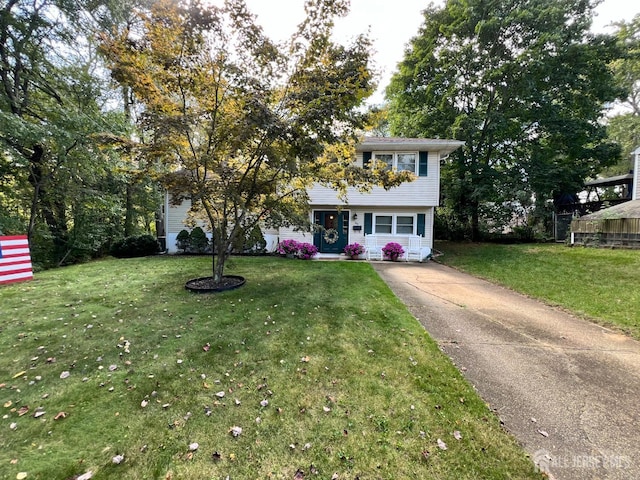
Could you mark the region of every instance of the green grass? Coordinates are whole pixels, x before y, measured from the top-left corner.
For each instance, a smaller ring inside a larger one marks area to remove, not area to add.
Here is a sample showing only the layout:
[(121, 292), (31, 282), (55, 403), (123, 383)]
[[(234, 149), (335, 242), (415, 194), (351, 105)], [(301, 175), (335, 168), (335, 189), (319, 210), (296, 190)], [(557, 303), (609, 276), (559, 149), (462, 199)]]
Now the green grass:
[[(232, 259), (226, 273), (246, 276), (247, 284), (240, 289), (212, 295), (196, 295), (183, 288), (186, 280), (208, 274), (211, 259), (203, 257), (159, 257), (104, 261), (38, 273), (34, 281), (0, 287), (0, 403), (3, 417), (0, 427), (0, 478), (13, 478), (25, 471), (28, 479), (67, 479), (91, 471), (94, 478), (145, 479), (295, 478), (329, 479), (336, 473), (340, 479), (408, 478), (467, 479), (541, 478), (521, 448), (501, 428), (498, 420), (366, 262), (308, 262), (270, 257)], [(238, 438), (229, 433), (234, 425), (243, 428)], [(125, 462), (113, 464), (112, 457), (123, 454)], [(19, 416), (21, 406), (29, 407), (29, 413)], [(195, 452), (188, 451), (192, 442), (200, 444)], [(438, 438), (446, 443), (447, 449), (438, 448)], [(47, 413), (35, 419), (37, 408)], [(53, 419), (61, 411), (66, 418)]]
[(445, 254), (437, 259), (440, 262), (500, 284), (551, 304), (563, 307), (601, 324), (618, 329), (640, 340), (640, 250), (615, 250), (577, 247), (572, 248), (559, 244), (523, 244), (519, 245), (467, 244), (443, 242), (435, 246)]

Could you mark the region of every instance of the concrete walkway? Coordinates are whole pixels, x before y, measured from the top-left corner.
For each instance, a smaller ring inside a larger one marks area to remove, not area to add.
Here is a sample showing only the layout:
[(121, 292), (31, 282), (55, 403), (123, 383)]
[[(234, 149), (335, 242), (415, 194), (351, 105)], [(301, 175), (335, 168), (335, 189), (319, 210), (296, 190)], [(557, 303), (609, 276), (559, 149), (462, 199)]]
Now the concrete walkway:
[(518, 294), (433, 262), (421, 264), (385, 262), (372, 262), (373, 267), (463, 373), (468, 380), (502, 420), (506, 429), (518, 439), (540, 469), (556, 479), (640, 479), (640, 343), (624, 336)]

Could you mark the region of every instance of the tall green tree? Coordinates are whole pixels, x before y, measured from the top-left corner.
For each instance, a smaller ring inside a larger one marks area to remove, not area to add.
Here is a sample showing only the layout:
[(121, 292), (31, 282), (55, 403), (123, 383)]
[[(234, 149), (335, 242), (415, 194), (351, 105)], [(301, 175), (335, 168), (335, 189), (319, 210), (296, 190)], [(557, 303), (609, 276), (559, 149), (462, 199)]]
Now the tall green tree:
[(222, 283), (225, 264), (236, 236), (262, 222), (274, 225), (309, 226), (307, 189), (315, 181), (345, 191), (347, 185), (366, 186), (377, 180), (391, 185), (407, 178), (357, 169), (352, 166), (356, 133), (364, 124), (364, 114), (357, 109), (374, 88), (369, 67), (370, 41), (361, 35), (348, 47), (331, 41), (333, 18), (347, 13), (348, 2), (343, 0), (308, 0), (305, 4), (306, 17), (288, 43), (276, 44), (264, 34), (242, 0), (227, 0), (223, 7), (207, 6), (197, 1), (167, 1), (156, 2), (149, 14), (142, 14), (143, 28), (104, 38), (103, 50), (115, 79), (130, 88), (145, 108), (139, 120), (145, 136), (140, 148), (152, 172), (162, 177), (175, 200), (191, 199), (193, 217), (204, 219), (212, 231), (214, 240), (213, 282)]
[(4, 3), (0, 12), (0, 131), (0, 200), (3, 213), (0, 217), (0, 230), (11, 233), (27, 231), (35, 260), (40, 265), (59, 265), (95, 255), (115, 237), (122, 236), (123, 213), (122, 196), (128, 183), (117, 152), (102, 148), (99, 140), (106, 135), (125, 135), (130, 128), (122, 115), (110, 112), (109, 84), (92, 39), (101, 23), (91, 14), (108, 12), (117, 2), (53, 0), (13, 0)]
[(615, 24), (617, 29), (615, 34), (624, 53), (623, 57), (613, 62), (612, 66), (616, 80), (628, 93), (613, 107), (614, 114), (608, 119), (608, 129), (610, 137), (621, 145), (623, 150), (622, 160), (612, 167), (604, 171), (603, 175), (613, 175), (627, 173), (632, 166), (629, 160), (631, 152), (640, 146), (640, 13), (628, 22), (622, 21)]
[(452, 223), (476, 240), (481, 237), (481, 227), (500, 229), (512, 217), (511, 212), (518, 198), (533, 200), (540, 209), (563, 192), (577, 192), (585, 180), (619, 157), (619, 147), (607, 141), (605, 128), (600, 122), (603, 104), (620, 96), (608, 64), (620, 55), (614, 37), (589, 34), (595, 2), (580, 0), (448, 0), (442, 8), (431, 6), (424, 11), (425, 21), (418, 34), (412, 41), (387, 90), (392, 133), (411, 136), (447, 137), (465, 141), (465, 146), (450, 156), (443, 167), (443, 203)]

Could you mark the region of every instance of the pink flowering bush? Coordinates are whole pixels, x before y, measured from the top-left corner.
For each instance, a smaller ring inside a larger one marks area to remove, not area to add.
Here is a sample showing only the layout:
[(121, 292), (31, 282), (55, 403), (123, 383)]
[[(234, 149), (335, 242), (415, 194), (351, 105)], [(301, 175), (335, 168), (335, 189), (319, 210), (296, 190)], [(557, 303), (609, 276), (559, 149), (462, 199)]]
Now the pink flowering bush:
[(315, 245), (308, 243), (299, 243), (298, 255), (297, 253), (298, 258), (307, 260), (312, 258), (318, 253), (318, 249)]
[(292, 239), (287, 239), (289, 240), (284, 240), (279, 243), (276, 249), (276, 253), (283, 255), (297, 255), (300, 245), (300, 243)]
[(354, 257), (363, 254), (365, 250), (364, 246), (358, 243), (351, 243), (353, 244), (349, 244), (344, 247), (344, 252), (347, 256)]
[(298, 258), (307, 260), (313, 258), (318, 253), (318, 249), (315, 245), (308, 243), (303, 243), (292, 239), (280, 241), (276, 249), (276, 252), (281, 255), (295, 256)]
[(396, 262), (398, 258), (404, 254), (404, 250), (402, 246), (398, 243), (394, 242), (388, 242), (382, 249), (385, 258)]

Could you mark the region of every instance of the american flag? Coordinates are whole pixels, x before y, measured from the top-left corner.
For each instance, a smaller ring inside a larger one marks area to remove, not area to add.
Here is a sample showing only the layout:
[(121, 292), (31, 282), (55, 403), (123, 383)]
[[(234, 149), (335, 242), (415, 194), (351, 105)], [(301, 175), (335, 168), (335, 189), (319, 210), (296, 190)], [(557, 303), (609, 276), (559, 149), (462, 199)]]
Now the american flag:
[(3, 284), (28, 280), (33, 278), (32, 266), (28, 241), (26, 236), (22, 235), (20, 236), (0, 236), (0, 284)]

